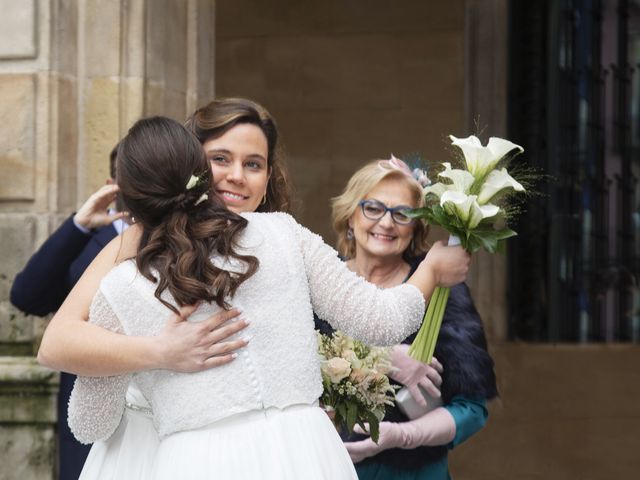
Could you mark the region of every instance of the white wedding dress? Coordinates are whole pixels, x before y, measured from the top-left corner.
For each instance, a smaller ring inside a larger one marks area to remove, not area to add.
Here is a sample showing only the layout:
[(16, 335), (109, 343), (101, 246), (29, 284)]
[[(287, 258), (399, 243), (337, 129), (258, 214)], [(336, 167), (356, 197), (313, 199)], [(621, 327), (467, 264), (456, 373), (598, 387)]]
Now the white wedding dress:
[(125, 409), (120, 423), (112, 435), (107, 439), (99, 440), (94, 443), (86, 460), (79, 480), (90, 480), (145, 479), (151, 478), (156, 452), (160, 442), (158, 434), (153, 423), (151, 407), (133, 380), (128, 386), (125, 397)]
[[(244, 213), (249, 222), (240, 239), (240, 252), (256, 256), (261, 261), (258, 271), (241, 285), (231, 301), (251, 323), (241, 334), (251, 340), (231, 364), (188, 375), (159, 369), (115, 377), (78, 377), (69, 405), (69, 426), (80, 441), (89, 443), (118, 435), (124, 411), (126, 423), (138, 412), (126, 409), (125, 393), (132, 378), (150, 405), (159, 443), (144, 433), (136, 442), (135, 454), (122, 456), (120, 472), (133, 472), (111, 478), (125, 479), (188, 480), (214, 479), (333, 480), (357, 479), (351, 460), (330, 420), (317, 405), (322, 385), (313, 320), (313, 310), (339, 330), (372, 344), (395, 344), (419, 328), (425, 303), (420, 290), (408, 284), (384, 290), (362, 280), (339, 260), (336, 252), (317, 236), (295, 222), (290, 216), (280, 213)], [(154, 297), (155, 285), (139, 274), (133, 260), (119, 264), (103, 279), (91, 307), (90, 322), (131, 335), (156, 335), (172, 313)], [(107, 451), (94, 462), (87, 461), (82, 479), (106, 479), (104, 465), (115, 463)], [(200, 321), (220, 310), (217, 305), (202, 305), (189, 320)], [(242, 267), (237, 262), (211, 257), (216, 265), (235, 272)]]

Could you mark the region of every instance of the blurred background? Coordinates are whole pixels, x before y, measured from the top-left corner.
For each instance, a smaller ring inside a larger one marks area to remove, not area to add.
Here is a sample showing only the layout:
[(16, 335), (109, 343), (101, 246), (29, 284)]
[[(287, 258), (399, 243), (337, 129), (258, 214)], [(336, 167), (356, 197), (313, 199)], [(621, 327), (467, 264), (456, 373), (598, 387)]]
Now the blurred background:
[(518, 160), (552, 176), (529, 203), (505, 255), (476, 255), (469, 284), (487, 331), (502, 397), (491, 405), (488, 427), (452, 453), (449, 461), (455, 479), (586, 479), (635, 478), (640, 470), (640, 291), (637, 284), (640, 265), (640, 2), (636, 0), (51, 0), (0, 0), (0, 423), (0, 479), (55, 479), (56, 374), (36, 365), (33, 356), (47, 319), (23, 316), (7, 300), (13, 278), (44, 239), (108, 177), (108, 152), (138, 117), (161, 113), (179, 120), (216, 96), (244, 96), (264, 104), (279, 122), (284, 155), (297, 194), (297, 219), (332, 243), (329, 202), (355, 170), (370, 159), (419, 155), (426, 161), (449, 161), (448, 134), (506, 137), (525, 148)]

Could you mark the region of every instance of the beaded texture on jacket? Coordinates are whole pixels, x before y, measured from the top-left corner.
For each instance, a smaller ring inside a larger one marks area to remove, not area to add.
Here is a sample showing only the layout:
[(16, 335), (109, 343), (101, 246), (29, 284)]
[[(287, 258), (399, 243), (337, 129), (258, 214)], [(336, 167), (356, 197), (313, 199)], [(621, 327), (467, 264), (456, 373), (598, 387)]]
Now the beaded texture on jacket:
[[(389, 345), (397, 343), (419, 327), (425, 304), (421, 291), (407, 284), (384, 290), (368, 283), (347, 268), (334, 250), (285, 213), (245, 213), (249, 225), (240, 236), (240, 251), (258, 257), (260, 264), (258, 271), (241, 285), (229, 303), (241, 310), (251, 324), (239, 334), (250, 337), (250, 342), (232, 363), (198, 373), (186, 374), (162, 370), (147, 371), (134, 374), (134, 378), (152, 407), (154, 422), (161, 437), (180, 431), (198, 428), (238, 413), (272, 407), (283, 408), (296, 404), (313, 404), (322, 393), (322, 385), (313, 318), (313, 309), (337, 329), (370, 344)], [(157, 335), (172, 313), (154, 297), (155, 285), (139, 274), (133, 261), (125, 261), (113, 269), (103, 280), (92, 304), (89, 322), (131, 335)], [(88, 443), (109, 437), (118, 426), (124, 407), (124, 397), (130, 375), (98, 378), (78, 377), (69, 406), (69, 421), (73, 432), (80, 441)], [(202, 321), (220, 310), (217, 305), (203, 304), (188, 321)], [(238, 270), (239, 266), (213, 256), (212, 261), (230, 270)]]

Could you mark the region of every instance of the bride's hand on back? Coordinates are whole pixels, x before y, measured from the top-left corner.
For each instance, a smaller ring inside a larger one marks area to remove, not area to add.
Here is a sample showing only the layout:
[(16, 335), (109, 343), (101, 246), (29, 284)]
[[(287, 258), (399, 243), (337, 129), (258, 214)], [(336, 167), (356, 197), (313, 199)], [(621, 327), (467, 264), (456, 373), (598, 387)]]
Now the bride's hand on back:
[(162, 363), (159, 368), (182, 372), (196, 372), (223, 365), (232, 361), (237, 355), (235, 351), (247, 345), (248, 340), (244, 339), (228, 340), (232, 336), (248, 326), (248, 321), (238, 318), (241, 311), (234, 309), (220, 312), (200, 322), (190, 322), (186, 319), (196, 310), (196, 306), (186, 306), (180, 309), (180, 315), (172, 315), (157, 338)]
[(441, 241), (437, 241), (430, 249), (423, 261), (424, 264), (430, 265), (436, 284), (442, 287), (451, 287), (466, 280), (471, 258), (471, 255), (459, 246), (445, 246)]

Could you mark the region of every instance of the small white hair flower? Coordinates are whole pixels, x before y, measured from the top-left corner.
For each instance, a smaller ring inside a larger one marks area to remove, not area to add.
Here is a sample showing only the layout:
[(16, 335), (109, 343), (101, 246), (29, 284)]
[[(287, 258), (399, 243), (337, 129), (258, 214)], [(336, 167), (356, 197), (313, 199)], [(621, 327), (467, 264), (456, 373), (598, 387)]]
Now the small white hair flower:
[(209, 198), (207, 193), (204, 193), (195, 201), (194, 206), (196, 206), (203, 202)]
[(193, 188), (199, 183), (200, 179), (200, 178), (194, 175), (191, 175), (191, 176), (188, 182), (187, 181), (186, 189), (189, 190)]

